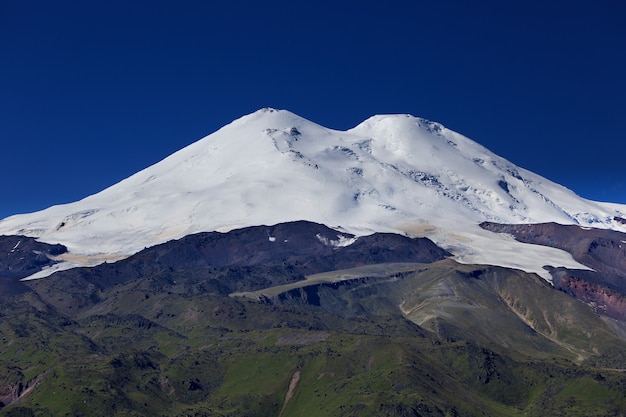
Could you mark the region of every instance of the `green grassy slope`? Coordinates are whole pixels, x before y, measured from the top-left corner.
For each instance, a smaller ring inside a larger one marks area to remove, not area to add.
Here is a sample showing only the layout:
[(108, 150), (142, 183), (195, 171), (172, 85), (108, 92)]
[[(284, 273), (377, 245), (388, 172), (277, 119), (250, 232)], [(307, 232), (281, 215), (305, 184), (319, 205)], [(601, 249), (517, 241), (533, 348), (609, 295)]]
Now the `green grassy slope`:
[(101, 288), (80, 288), (80, 282), (73, 282), (70, 289), (57, 276), (31, 284), (32, 292), (3, 299), (0, 314), (0, 415), (101, 416), (470, 416), (605, 416), (626, 414), (626, 374), (603, 365), (605, 358), (613, 368), (626, 368), (620, 361), (625, 346), (588, 307), (553, 289), (534, 276), (498, 268), (471, 266), (447, 261), (419, 266), (412, 273), (391, 268), (388, 273), (294, 289), (260, 301), (227, 295), (227, 280), (205, 285), (212, 279), (227, 279), (225, 275), (186, 278), (184, 274), (150, 276)]

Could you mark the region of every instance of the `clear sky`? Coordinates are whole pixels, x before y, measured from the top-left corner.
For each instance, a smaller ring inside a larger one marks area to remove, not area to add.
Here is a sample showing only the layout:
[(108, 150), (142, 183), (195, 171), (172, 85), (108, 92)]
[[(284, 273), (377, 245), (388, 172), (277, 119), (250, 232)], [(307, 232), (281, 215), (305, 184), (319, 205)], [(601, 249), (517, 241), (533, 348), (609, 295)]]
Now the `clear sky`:
[(561, 184), (590, 199), (626, 203), (626, 3), (622, 0), (434, 1), (248, 1), (122, 0), (56, 1), (0, 0), (0, 218), (72, 201), (91, 195), (150, 165), (241, 116), (267, 106), (289, 110), (322, 125), (339, 129), (351, 128), (374, 113), (408, 113), (439, 122), (467, 136), (514, 163)]

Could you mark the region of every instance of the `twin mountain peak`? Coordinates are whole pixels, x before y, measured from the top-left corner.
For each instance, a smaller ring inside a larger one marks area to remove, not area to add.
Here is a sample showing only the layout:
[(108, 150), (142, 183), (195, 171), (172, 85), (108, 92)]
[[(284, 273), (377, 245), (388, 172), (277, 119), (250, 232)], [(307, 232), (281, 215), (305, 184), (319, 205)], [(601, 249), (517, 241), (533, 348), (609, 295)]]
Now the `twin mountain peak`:
[(145, 248), (195, 233), (215, 231), (223, 232), (246, 227), (304, 220), (325, 225), (357, 237), (379, 232), (397, 233), (411, 237), (427, 237), (465, 263), (480, 263), (512, 267), (548, 276), (543, 266), (548, 258), (555, 267), (582, 267), (565, 252), (545, 247), (530, 248), (506, 236), (497, 235), (480, 227), (481, 222), (528, 224), (551, 222), (625, 231), (626, 226), (618, 220), (626, 216), (626, 206), (585, 200), (569, 190), (500, 157), (473, 141), (434, 122), (408, 115), (375, 115), (350, 130), (342, 131), (326, 128), (287, 111), (266, 108), (240, 118), (155, 164), (100, 192), (73, 203), (55, 206), (35, 213), (15, 215), (0, 221), (0, 234), (32, 236), (43, 242), (64, 244), (68, 250), (59, 263), (33, 279), (67, 267), (92, 265), (127, 257)]

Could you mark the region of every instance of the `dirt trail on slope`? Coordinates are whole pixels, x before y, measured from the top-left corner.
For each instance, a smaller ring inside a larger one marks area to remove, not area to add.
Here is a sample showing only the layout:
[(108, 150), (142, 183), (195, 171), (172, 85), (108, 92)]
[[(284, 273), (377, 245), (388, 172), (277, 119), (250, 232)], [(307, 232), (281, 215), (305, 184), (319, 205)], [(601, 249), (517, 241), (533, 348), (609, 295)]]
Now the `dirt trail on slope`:
[(282, 416), (287, 405), (287, 404), (292, 397), (296, 386), (299, 381), (300, 377), (300, 371), (295, 371), (290, 381), (288, 390), (285, 396), (284, 402), (281, 411), (278, 417)]

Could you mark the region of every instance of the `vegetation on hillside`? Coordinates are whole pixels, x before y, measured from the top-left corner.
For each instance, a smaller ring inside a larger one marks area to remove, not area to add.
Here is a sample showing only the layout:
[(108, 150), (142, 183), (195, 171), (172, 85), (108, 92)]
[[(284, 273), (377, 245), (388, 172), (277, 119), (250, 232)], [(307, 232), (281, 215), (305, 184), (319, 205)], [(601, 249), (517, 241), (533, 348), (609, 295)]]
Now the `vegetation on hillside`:
[[(388, 275), (362, 276), (338, 282), (318, 282), (260, 299), (229, 296), (235, 290), (258, 290), (259, 284), (232, 283), (232, 268), (204, 270), (204, 274), (164, 269), (130, 280), (108, 280), (108, 285), (94, 286), (86, 275), (55, 276), (28, 284), (32, 291), (2, 298), (0, 313), (0, 415), (13, 416), (392, 416), (605, 416), (626, 414), (626, 374), (622, 373), (626, 343), (614, 336), (589, 307), (546, 285), (535, 276), (499, 268), (462, 265), (446, 260), (398, 274), (395, 265)], [(288, 281), (288, 272), (277, 267), (270, 270), (248, 268), (248, 277), (272, 273), (263, 281), (275, 286)]]

